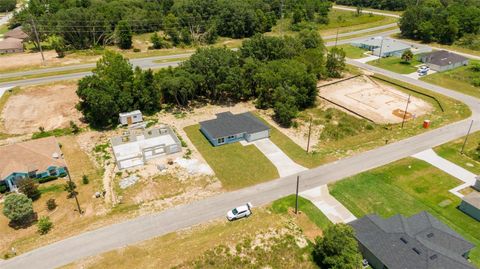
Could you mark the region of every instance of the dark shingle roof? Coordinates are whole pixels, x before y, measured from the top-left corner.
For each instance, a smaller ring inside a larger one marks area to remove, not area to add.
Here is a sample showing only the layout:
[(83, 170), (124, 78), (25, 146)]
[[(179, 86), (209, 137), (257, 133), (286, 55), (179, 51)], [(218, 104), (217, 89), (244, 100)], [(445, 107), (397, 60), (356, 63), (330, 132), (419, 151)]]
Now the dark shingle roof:
[(349, 224), (355, 229), (357, 240), (379, 259), (385, 265), (390, 269), (403, 269), (407, 268), (430, 269), (438, 268), (447, 269), (471, 269), (475, 267), (468, 262), (462, 255), (474, 248), (474, 245), (464, 239), (454, 231), (431, 215), (424, 211), (406, 219), (403, 215), (397, 215), (387, 219), (383, 219), (376, 215), (368, 215)]
[(242, 133), (254, 133), (262, 131), (269, 130), (270, 128), (249, 112), (244, 113), (235, 115), (230, 112), (216, 114), (217, 118), (215, 119), (209, 120), (201, 122), (200, 123), (201, 128), (209, 134), (215, 139), (219, 138)]
[(466, 60), (468, 60), (469, 59), (465, 57), (454, 53), (443, 50), (439, 51), (432, 52), (424, 56), (425, 62), (440, 66), (445, 66), (456, 63), (462, 62)]

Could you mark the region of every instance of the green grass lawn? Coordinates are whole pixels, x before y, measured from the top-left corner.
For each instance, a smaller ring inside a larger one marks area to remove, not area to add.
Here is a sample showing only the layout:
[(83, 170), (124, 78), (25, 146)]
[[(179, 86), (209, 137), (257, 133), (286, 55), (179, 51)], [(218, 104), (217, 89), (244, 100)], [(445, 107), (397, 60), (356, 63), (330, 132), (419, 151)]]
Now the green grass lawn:
[(354, 59), (357, 59), (366, 57), (368, 56), (363, 53), (367, 52), (367, 51), (357, 47), (347, 44), (345, 45), (341, 45), (336, 47), (341, 48), (345, 51), (346, 55), (346, 57)]
[(464, 149), (464, 154), (460, 153), (465, 138), (460, 138), (435, 148), (434, 150), (442, 157), (476, 174), (480, 174), (480, 132), (470, 134)]
[[(306, 214), (310, 220), (323, 230), (325, 230), (328, 226), (332, 224), (330, 220), (312, 203), (308, 200), (304, 198), (299, 196), (298, 205), (298, 210)], [(295, 209), (295, 195), (291, 195), (280, 199), (273, 202), (271, 207), (273, 212), (280, 214), (284, 214), (287, 213), (289, 208)]]
[(471, 259), (478, 267), (480, 263), (480, 223), (457, 209), (461, 200), (448, 191), (462, 183), (458, 180), (425, 162), (411, 158), (407, 158), (393, 163), (389, 165), (365, 172), (338, 182), (329, 187), (331, 194), (345, 206), (357, 217), (361, 217), (367, 214), (376, 213), (384, 217), (389, 217), (399, 213), (410, 216), (424, 210), (428, 211), (450, 227), (478, 246), (471, 253)]
[(184, 128), (185, 132), (196, 148), (202, 155), (208, 163), (222, 183), (223, 187), (228, 190), (238, 189), (274, 179), (279, 177), (276, 167), (266, 158), (264, 154), (253, 145), (244, 146), (239, 143), (228, 144), (216, 147), (212, 146), (208, 140), (204, 136), (199, 129), (199, 124)]
[(368, 64), (385, 69), (398, 73), (403, 74), (409, 74), (414, 72), (418, 69), (417, 68), (416, 66), (421, 64), (421, 62), (415, 59), (408, 63), (403, 62), (403, 60), (399, 57), (387, 57), (385, 58), (381, 58), (381, 59), (368, 62)]
[[(399, 90), (408, 92), (414, 96), (422, 98), (433, 106), (434, 110), (429, 114), (419, 117), (414, 121), (408, 121), (403, 129), (401, 129), (401, 124), (385, 125), (376, 125), (349, 115), (338, 110), (334, 109), (328, 110), (318, 107), (311, 108), (304, 111), (299, 114), (298, 120), (304, 124), (312, 117), (314, 125), (324, 125), (327, 132), (323, 132), (317, 145), (314, 145), (309, 153), (276, 128), (271, 126), (271, 135), (270, 139), (280, 148), (293, 160), (304, 167), (311, 168), (349, 156), (354, 154), (385, 145), (386, 141), (390, 143), (419, 134), (428, 130), (422, 128), (423, 119), (430, 119), (432, 122), (432, 128), (437, 128), (446, 124), (463, 119), (471, 115), (470, 111), (466, 105), (460, 102), (438, 94), (417, 87), (393, 80), (389, 80), (416, 90), (422, 92), (427, 93), (437, 98), (446, 110), (442, 113), (437, 103), (432, 99), (401, 88)], [(376, 76), (383, 78), (387, 78), (380, 76)]]
[[(480, 78), (480, 74), (471, 70), (469, 66), (463, 66), (448, 71), (432, 74), (421, 78), (421, 80), (434, 84), (457, 91), (462, 93), (480, 98), (480, 87), (476, 87), (471, 84), (473, 78), (475, 77)], [(478, 63), (479, 61), (470, 61), (474, 63)]]

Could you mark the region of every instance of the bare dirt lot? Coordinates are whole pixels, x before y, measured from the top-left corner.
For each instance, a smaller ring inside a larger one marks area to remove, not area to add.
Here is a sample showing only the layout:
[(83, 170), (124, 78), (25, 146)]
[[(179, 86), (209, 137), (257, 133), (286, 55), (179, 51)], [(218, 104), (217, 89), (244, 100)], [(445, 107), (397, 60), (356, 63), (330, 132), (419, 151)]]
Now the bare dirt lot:
[[(376, 82), (367, 76), (361, 76), (346, 80), (333, 84), (320, 87), (320, 96), (363, 116), (379, 124), (398, 123), (402, 121), (408, 98), (408, 94), (402, 92), (388, 85)], [(412, 96), (408, 108), (407, 118), (414, 118), (425, 114), (433, 109), (431, 105), (420, 99)]]
[(93, 62), (97, 60), (101, 56), (84, 56), (84, 57), (73, 54), (71, 55), (67, 55), (63, 58), (57, 58), (57, 53), (53, 50), (49, 51), (44, 51), (45, 62), (43, 64), (41, 54), (36, 52), (34, 53), (20, 53), (8, 55), (1, 56), (0, 59), (1, 64), (0, 67), (0, 71), (8, 72), (19, 71), (23, 69), (31, 69), (33, 65), (33, 67), (47, 67), (67, 65), (78, 64), (88, 62)]
[(39, 130), (39, 127), (43, 127), (46, 131), (58, 128), (63, 128), (69, 126), (69, 122), (73, 120), (76, 124), (80, 124), (81, 113), (76, 110), (75, 106), (78, 101), (78, 97), (75, 92), (77, 83), (72, 81), (67, 83), (27, 87), (17, 94), (10, 97), (7, 102), (0, 116), (0, 119), (3, 123), (4, 132), (11, 134), (22, 134), (35, 132)]

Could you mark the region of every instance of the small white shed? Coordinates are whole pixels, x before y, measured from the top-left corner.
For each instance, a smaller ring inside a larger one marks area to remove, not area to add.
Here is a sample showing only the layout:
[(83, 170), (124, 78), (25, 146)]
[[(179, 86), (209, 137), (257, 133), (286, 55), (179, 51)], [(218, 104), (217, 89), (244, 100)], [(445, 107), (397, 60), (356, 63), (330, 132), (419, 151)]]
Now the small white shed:
[(143, 122), (143, 118), (142, 114), (140, 110), (136, 110), (131, 112), (121, 113), (119, 115), (119, 120), (122, 125), (129, 125), (137, 123)]

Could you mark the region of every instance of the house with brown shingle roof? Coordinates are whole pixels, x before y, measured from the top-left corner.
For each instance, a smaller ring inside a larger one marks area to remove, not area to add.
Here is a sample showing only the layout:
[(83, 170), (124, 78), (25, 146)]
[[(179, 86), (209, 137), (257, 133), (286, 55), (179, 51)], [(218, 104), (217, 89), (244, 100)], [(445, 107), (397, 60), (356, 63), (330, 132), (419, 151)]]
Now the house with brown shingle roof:
[(24, 49), (23, 42), (21, 39), (13, 38), (7, 38), (5, 39), (0, 41), (0, 54), (11, 53), (15, 53), (24, 52)]
[(44, 138), (8, 145), (0, 147), (0, 184), (5, 184), (10, 191), (15, 191), (17, 187), (17, 182), (22, 179), (31, 178), (40, 179), (50, 177), (59, 177), (66, 176), (66, 164), (63, 158), (63, 154), (55, 137)]
[(10, 38), (12, 38), (21, 39), (22, 41), (28, 38), (28, 35), (22, 30), (22, 26), (19, 26), (7, 32), (3, 35), (5, 39)]

